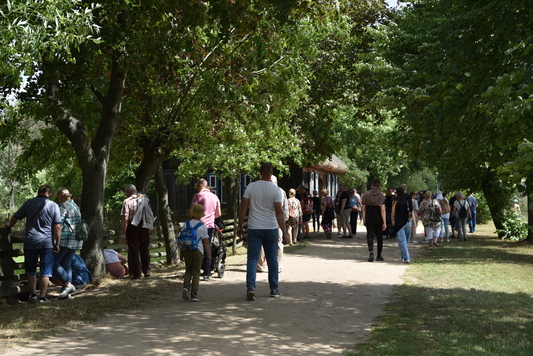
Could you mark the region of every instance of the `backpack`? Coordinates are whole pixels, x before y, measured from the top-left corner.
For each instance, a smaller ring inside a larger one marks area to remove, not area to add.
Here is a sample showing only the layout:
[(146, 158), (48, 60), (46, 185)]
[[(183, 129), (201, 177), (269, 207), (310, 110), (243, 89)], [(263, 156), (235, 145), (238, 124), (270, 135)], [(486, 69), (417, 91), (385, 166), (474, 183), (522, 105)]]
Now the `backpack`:
[(441, 214), (437, 208), (434, 204), (434, 200), (431, 200), (431, 204), (429, 207), (429, 220), (432, 222), (440, 222), (441, 220)]
[[(88, 241), (89, 234), (90, 228), (89, 230), (89, 226), (85, 220), (80, 218), (80, 220), (75, 226), (75, 230), (72, 226), (68, 221), (69, 220), (65, 220), (64, 223), (68, 225), (70, 230), (74, 234), (74, 238), (79, 241)], [(70, 206), (73, 210), (74, 208), (78, 215), (79, 213), (80, 215), (79, 208), (73, 203), (71, 203)]]
[(459, 213), (459, 218), (467, 218), (468, 216), (467, 211), (465, 205), (466, 204), (463, 204), (459, 203), (461, 207), (460, 206)]
[(194, 250), (198, 249), (198, 245), (199, 241), (197, 234), (197, 230), (203, 223), (199, 223), (191, 229), (190, 221), (186, 221), (186, 227), (181, 232), (177, 242), (179, 247), (184, 250)]
[(447, 214), (451, 212), (451, 209), (449, 203), (446, 199), (442, 199), (437, 201), (441, 204), (442, 215), (443, 214)]
[(303, 200), (304, 200), (303, 209), (303, 214), (312, 214), (313, 212), (313, 203), (312, 198), (310, 194), (306, 193), (306, 194)]
[(89, 236), (89, 226), (86, 222), (85, 220), (81, 219), (79, 223), (76, 226), (75, 235), (75, 239), (81, 241), (87, 241)]

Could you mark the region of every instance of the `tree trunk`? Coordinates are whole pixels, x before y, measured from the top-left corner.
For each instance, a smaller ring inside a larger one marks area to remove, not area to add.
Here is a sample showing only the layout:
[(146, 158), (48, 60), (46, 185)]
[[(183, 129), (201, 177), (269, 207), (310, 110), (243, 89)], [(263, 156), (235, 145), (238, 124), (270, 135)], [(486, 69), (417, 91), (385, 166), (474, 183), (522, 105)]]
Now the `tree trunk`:
[(158, 139), (152, 140), (144, 137), (140, 139), (140, 146), (143, 151), (143, 158), (135, 173), (136, 179), (135, 183), (138, 191), (140, 192), (147, 193), (149, 188), (150, 182), (158, 170), (160, 170), (163, 162), (166, 158), (168, 154), (167, 151), (162, 148)]
[(529, 205), (533, 203), (531, 196), (531, 192), (529, 187), (531, 182), (533, 182), (533, 180), (528, 178), (526, 181), (526, 186), (527, 206), (527, 210), (528, 228), (528, 232), (526, 240), (529, 243), (533, 243), (533, 210), (529, 208), (531, 206)]
[(177, 264), (179, 261), (179, 250), (177, 247), (173, 222), (168, 202), (168, 190), (165, 183), (163, 173), (162, 167), (161, 165), (155, 174), (155, 184), (157, 193), (158, 215), (165, 242), (167, 265)]
[(482, 183), (482, 189), (484, 194), (496, 229), (503, 229), (503, 223), (505, 219), (504, 210), (508, 203), (509, 191), (508, 193), (501, 183), (494, 171), (489, 167)]
[(47, 80), (47, 97), (49, 101), (51, 114), (55, 120), (55, 124), (71, 143), (82, 171), (83, 181), (81, 210), (82, 218), (86, 220), (90, 228), (89, 239), (84, 244), (81, 254), (93, 276), (93, 278), (97, 283), (105, 274), (105, 264), (103, 254), (103, 210), (105, 193), (104, 189), (111, 145), (120, 115), (126, 77), (127, 72), (121, 68), (122, 55), (119, 50), (112, 62), (109, 77), (108, 91), (105, 96), (95, 90), (94, 93), (101, 105), (100, 119), (94, 138), (89, 135), (89, 131), (83, 121), (73, 116), (56, 95), (60, 79), (59, 73), (51, 66), (43, 65), (43, 72)]
[(94, 164), (92, 169), (89, 169), (89, 175), (87, 172), (87, 165), (82, 166), (83, 177), (82, 200), (80, 208), (81, 214), (89, 226), (90, 230), (88, 241), (84, 242), (81, 255), (96, 281), (100, 280), (106, 274), (105, 269), (105, 262), (103, 254), (103, 216), (104, 194), (106, 170), (103, 165)]

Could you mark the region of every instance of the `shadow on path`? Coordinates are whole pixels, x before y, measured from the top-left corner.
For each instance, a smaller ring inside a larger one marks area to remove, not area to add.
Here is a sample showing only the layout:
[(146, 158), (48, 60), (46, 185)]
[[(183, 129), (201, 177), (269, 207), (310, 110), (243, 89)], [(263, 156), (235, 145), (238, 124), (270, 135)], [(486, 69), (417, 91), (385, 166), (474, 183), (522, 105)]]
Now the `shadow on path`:
[[(25, 347), (8, 350), (9, 355), (24, 355), (38, 353), (50, 355), (226, 355), (337, 355), (370, 337), (370, 326), (383, 311), (383, 307), (394, 286), (402, 283), (401, 277), (408, 266), (400, 262), (396, 240), (386, 240), (384, 252), (385, 262), (367, 262), (366, 238), (324, 240), (321, 233), (314, 233), (310, 245), (285, 256), (280, 280), (281, 298), (270, 298), (266, 273), (258, 273), (256, 293), (257, 301), (245, 301), (245, 266), (230, 266), (224, 278), (200, 283), (200, 303), (194, 303), (181, 299), (181, 280), (175, 278), (175, 291), (154, 297), (154, 304), (141, 309), (106, 316), (95, 324), (72, 330)], [(415, 258), (423, 246), (416, 244), (410, 249)], [(363, 231), (357, 231), (363, 237)]]

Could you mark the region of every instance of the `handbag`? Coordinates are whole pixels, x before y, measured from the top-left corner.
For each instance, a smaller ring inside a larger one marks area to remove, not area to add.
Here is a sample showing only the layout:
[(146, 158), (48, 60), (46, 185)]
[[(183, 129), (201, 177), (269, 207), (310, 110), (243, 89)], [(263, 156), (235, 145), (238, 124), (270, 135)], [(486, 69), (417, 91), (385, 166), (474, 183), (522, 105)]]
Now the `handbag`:
[(435, 206), (433, 202), (433, 200), (431, 200), (431, 205), (429, 208), (429, 220), (432, 222), (440, 222), (441, 220), (441, 215), (440, 213)]

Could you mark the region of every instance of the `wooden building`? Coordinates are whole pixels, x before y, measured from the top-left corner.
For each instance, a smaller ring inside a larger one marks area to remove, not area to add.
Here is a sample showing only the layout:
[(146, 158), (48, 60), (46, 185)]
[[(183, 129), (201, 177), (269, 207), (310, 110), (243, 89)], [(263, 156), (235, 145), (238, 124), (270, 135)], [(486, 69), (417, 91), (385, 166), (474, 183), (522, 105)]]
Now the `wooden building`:
[[(309, 188), (310, 194), (315, 190), (319, 192), (324, 188), (329, 189), (330, 196), (334, 196), (337, 192), (337, 188), (339, 181), (339, 176), (348, 172), (348, 167), (337, 156), (333, 155), (330, 159), (328, 159), (323, 162), (306, 167), (300, 167), (295, 165), (291, 165), (289, 175), (280, 176), (276, 170), (274, 174), (278, 177), (278, 185), (287, 192), (292, 188), (297, 188), (302, 184)], [(239, 176), (239, 182), (235, 179), (222, 179), (215, 173), (208, 173), (205, 177), (209, 185), (220, 199), (224, 215), (233, 216), (247, 185), (254, 181), (259, 176), (243, 175)], [(185, 215), (191, 203), (192, 197), (196, 193), (195, 186), (196, 179), (192, 179), (187, 185), (175, 185), (176, 179), (175, 174), (178, 164), (176, 160), (167, 160), (163, 167), (163, 172), (169, 193), (169, 202), (170, 208), (180, 216)], [(238, 192), (237, 196), (234, 194)]]

